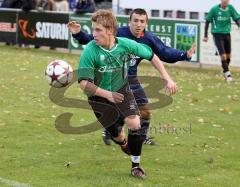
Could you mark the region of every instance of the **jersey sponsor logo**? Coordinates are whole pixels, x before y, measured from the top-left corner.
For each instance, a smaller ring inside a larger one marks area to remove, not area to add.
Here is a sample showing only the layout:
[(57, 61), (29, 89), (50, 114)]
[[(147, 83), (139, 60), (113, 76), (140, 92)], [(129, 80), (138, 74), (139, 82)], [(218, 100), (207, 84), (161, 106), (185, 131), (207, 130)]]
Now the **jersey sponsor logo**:
[(225, 21), (230, 19), (231, 18), (220, 16), (218, 16), (217, 19), (219, 21)]
[(122, 69), (122, 67), (110, 66), (103, 66), (99, 68), (98, 71), (102, 73), (107, 72), (112, 72), (121, 71)]
[(24, 37), (27, 38), (34, 39), (36, 36), (36, 31), (35, 33), (34, 29), (30, 29), (30, 32), (27, 31), (28, 22), (29, 22), (28, 20), (24, 20), (20, 19), (18, 22), (18, 24), (21, 30)]

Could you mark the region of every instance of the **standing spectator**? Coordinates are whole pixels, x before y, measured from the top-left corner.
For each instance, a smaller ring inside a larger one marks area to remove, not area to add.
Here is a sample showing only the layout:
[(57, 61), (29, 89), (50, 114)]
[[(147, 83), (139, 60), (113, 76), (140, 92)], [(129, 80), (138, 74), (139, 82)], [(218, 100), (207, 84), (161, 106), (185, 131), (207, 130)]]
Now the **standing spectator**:
[(217, 51), (221, 58), (221, 61), (223, 70), (223, 74), (227, 82), (228, 81), (232, 81), (232, 76), (230, 71), (229, 70), (229, 66), (231, 58), (231, 38), (230, 34), (231, 30), (231, 18), (235, 21), (239, 28), (240, 26), (240, 16), (232, 5), (229, 4), (229, 0), (221, 0), (221, 3), (213, 7), (208, 14), (206, 18), (205, 31), (203, 41), (206, 42), (208, 41), (208, 29), (210, 21), (212, 25), (211, 31), (213, 36), (214, 42), (216, 46), (218, 51)]
[(76, 13), (80, 13), (78, 14), (85, 13), (93, 13), (95, 10), (95, 4), (93, 0), (78, 0), (76, 7)]

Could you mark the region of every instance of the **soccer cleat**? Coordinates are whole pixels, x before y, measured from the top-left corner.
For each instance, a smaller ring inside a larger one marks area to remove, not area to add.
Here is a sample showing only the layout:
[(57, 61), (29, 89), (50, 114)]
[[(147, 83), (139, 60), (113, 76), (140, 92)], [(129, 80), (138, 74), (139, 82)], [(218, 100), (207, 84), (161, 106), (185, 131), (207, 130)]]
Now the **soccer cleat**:
[(102, 133), (102, 137), (103, 141), (106, 145), (111, 145), (112, 141), (110, 133), (105, 129), (104, 130)]
[(228, 71), (224, 73), (224, 77), (227, 82), (231, 82), (233, 80), (232, 77), (231, 73), (232, 72)]
[(142, 168), (138, 167), (133, 167), (131, 170), (131, 175), (134, 177), (142, 179), (146, 179), (147, 177), (144, 170)]
[(232, 76), (228, 76), (226, 79), (227, 82), (231, 82), (233, 80)]
[(131, 155), (131, 153), (127, 143), (124, 145), (120, 145), (121, 149), (125, 154), (130, 155)]
[(153, 138), (146, 137), (146, 138), (143, 142), (143, 144), (148, 145), (156, 146), (159, 144), (152, 139)]

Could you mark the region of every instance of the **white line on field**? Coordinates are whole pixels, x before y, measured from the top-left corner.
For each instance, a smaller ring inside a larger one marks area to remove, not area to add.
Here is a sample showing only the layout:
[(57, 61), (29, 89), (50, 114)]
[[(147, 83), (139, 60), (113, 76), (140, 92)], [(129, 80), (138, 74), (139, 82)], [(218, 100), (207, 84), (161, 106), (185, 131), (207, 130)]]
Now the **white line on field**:
[(0, 177), (0, 183), (4, 183), (10, 186), (17, 187), (31, 187), (31, 185), (29, 184), (21, 183), (17, 181), (7, 179)]

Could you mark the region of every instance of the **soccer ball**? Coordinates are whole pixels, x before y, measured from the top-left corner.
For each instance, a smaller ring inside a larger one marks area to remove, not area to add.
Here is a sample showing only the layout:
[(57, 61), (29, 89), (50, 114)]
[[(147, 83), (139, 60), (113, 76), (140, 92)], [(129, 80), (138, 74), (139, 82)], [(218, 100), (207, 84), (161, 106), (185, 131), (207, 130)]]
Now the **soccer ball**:
[(49, 84), (50, 85), (54, 87), (59, 88), (67, 86), (71, 81), (73, 77), (73, 70), (71, 66), (66, 62), (62, 60), (54, 60), (48, 65), (45, 71), (45, 76)]

